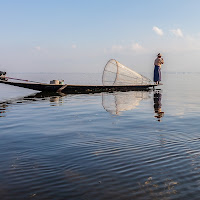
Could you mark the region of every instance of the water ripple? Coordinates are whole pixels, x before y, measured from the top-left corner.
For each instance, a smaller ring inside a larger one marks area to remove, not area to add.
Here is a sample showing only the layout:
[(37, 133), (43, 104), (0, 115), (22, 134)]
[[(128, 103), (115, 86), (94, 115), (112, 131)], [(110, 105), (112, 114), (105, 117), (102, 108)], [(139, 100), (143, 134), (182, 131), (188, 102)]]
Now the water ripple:
[[(2, 199), (59, 199), (81, 200), (90, 199), (100, 200), (105, 199), (111, 200), (134, 199), (199, 199), (200, 177), (200, 162), (199, 111), (197, 107), (199, 103), (199, 95), (189, 89), (179, 92), (173, 90), (172, 85), (164, 86), (162, 94), (162, 109), (165, 114), (158, 120), (155, 116), (153, 93), (138, 104), (125, 105), (119, 102), (127, 96), (132, 97), (125, 102), (133, 104), (134, 93), (124, 93), (120, 97), (120, 93), (87, 95), (58, 95), (48, 96), (34, 95), (2, 102), (0, 106), (0, 156), (1, 163), (0, 168), (0, 194)], [(105, 102), (105, 98), (118, 100), (114, 102)], [(114, 111), (120, 108), (120, 113)], [(104, 106), (101, 105), (104, 99)]]

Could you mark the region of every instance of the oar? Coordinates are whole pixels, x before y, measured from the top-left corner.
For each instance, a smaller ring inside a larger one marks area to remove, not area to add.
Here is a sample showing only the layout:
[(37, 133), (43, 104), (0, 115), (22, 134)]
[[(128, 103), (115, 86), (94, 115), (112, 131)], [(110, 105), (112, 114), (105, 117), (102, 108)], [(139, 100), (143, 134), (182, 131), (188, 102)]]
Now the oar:
[(32, 81), (20, 79), (8, 77), (6, 77), (4, 78), (10, 79), (23, 81), (36, 83), (40, 83), (41, 82)]

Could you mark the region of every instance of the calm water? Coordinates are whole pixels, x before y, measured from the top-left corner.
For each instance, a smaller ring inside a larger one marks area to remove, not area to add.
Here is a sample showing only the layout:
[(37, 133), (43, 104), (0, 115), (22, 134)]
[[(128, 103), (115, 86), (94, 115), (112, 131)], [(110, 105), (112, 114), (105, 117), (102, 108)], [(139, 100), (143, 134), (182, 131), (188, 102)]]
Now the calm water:
[[(200, 93), (199, 84), (200, 74), (164, 74), (162, 90), (147, 92), (123, 92), (82, 95), (57, 95), (48, 97), (34, 91), (8, 86), (0, 85), (0, 164), (0, 199), (18, 200), (25, 199), (48, 199), (93, 200), (112, 199), (116, 200), (143, 199), (200, 199), (200, 126), (199, 122), (200, 114)], [(73, 83), (79, 78), (79, 83), (84, 83), (89, 80), (93, 83), (98, 83), (101, 79), (96, 75), (69, 75), (64, 74), (59, 77)], [(33, 79), (42, 81), (43, 76), (35, 74)], [(49, 75), (50, 79), (54, 75)], [(23, 74), (17, 76), (23, 77)]]

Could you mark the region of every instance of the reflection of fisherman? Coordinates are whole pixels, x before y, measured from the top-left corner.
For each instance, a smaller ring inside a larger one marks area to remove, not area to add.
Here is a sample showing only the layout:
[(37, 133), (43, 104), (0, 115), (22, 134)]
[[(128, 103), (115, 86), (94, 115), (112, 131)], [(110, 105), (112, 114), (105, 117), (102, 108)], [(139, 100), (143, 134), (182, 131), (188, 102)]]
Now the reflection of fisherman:
[(156, 114), (155, 117), (159, 120), (157, 121), (161, 121), (162, 116), (163, 118), (164, 112), (161, 111), (161, 105), (162, 107), (161, 100), (162, 96), (161, 93), (158, 92), (160, 91), (154, 93), (154, 110)]
[(160, 84), (159, 83), (161, 80), (161, 65), (165, 63), (164, 62), (163, 58), (160, 58), (163, 56), (159, 53), (157, 56), (157, 57), (154, 62), (155, 67), (154, 68), (154, 81), (156, 84)]

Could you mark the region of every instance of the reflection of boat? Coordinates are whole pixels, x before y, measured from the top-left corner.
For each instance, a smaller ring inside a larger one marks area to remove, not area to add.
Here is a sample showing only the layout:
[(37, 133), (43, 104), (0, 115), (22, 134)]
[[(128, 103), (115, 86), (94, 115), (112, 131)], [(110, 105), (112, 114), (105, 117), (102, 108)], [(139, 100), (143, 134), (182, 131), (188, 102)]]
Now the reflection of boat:
[(8, 105), (6, 104), (0, 104), (0, 117), (4, 117), (6, 112), (6, 107), (8, 107)]
[(123, 92), (107, 93), (103, 93), (102, 96), (102, 104), (105, 110), (114, 115), (119, 115), (121, 112), (135, 109), (139, 104), (142, 100), (150, 98), (149, 96), (149, 92), (145, 91), (130, 91), (128, 92)]
[(42, 92), (38, 93), (34, 93), (34, 94), (19, 98), (15, 99), (8, 100), (6, 101), (0, 102), (0, 117), (5, 117), (6, 109), (8, 107), (14, 104), (23, 103), (27, 103), (45, 100), (49, 100), (51, 102), (51, 106), (60, 105), (62, 104), (62, 97), (66, 96), (66, 94), (62, 93), (51, 93)]
[[(149, 95), (150, 93), (146, 91), (131, 91), (127, 92), (123, 92), (107, 93), (102, 93), (102, 105), (106, 111), (112, 114), (113, 115), (119, 115), (121, 112), (135, 109), (139, 104), (142, 100), (151, 98), (150, 97)], [(6, 108), (11, 105), (14, 104), (21, 103), (25, 104), (27, 103), (39, 101), (43, 101), (43, 100), (51, 102), (50, 106), (53, 106), (62, 105), (63, 101), (63, 97), (67, 96), (67, 94), (63, 93), (53, 93), (39, 92), (41, 93), (36, 93), (31, 95), (16, 99), (8, 100), (9, 101), (0, 102), (0, 118), (2, 115), (3, 117), (6, 112)]]

